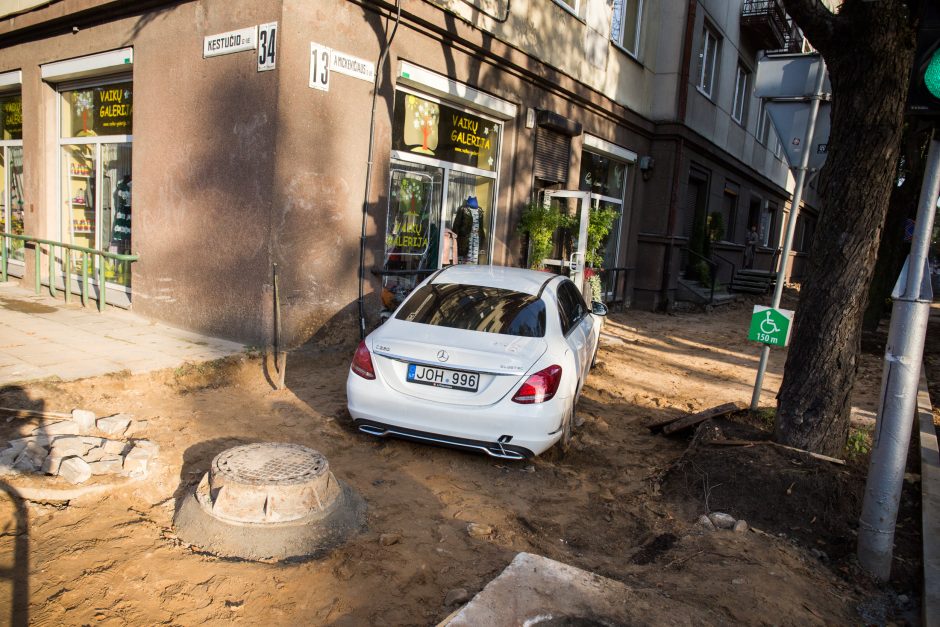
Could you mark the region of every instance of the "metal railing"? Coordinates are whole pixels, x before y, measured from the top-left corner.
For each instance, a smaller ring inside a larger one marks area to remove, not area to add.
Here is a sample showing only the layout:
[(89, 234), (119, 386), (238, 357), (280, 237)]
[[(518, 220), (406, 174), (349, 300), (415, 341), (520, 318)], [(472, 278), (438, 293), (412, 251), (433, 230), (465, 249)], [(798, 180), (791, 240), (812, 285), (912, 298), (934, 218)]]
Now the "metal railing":
[(734, 283), (737, 268), (736, 264), (732, 261), (719, 254), (713, 252), (712, 257), (717, 259), (722, 262), (730, 266), (731, 270), (731, 277), (730, 275), (729, 285)]
[[(708, 302), (709, 305), (714, 303), (714, 296), (715, 286), (717, 282), (717, 274), (718, 264), (714, 261), (688, 248), (682, 248), (681, 251), (695, 258), (704, 263), (708, 266), (710, 279), (709, 282), (710, 292)], [(686, 264), (687, 268), (691, 264)]]
[(139, 260), (139, 255), (114, 253), (26, 235), (19, 235), (5, 232), (0, 234), (0, 278), (4, 281), (8, 281), (8, 265), (9, 259), (8, 242), (12, 240), (22, 241), (24, 248), (31, 243), (35, 256), (35, 294), (41, 293), (41, 264), (42, 246), (48, 246), (49, 270), (49, 291), (51, 296), (57, 297), (58, 293), (56, 286), (56, 248), (69, 251), (68, 256), (63, 258), (64, 287), (65, 301), (70, 303), (72, 276), (71, 260), (73, 252), (81, 253), (81, 269), (78, 273), (81, 280), (81, 303), (87, 307), (90, 291), (90, 261), (92, 257), (98, 257), (96, 266), (98, 294), (98, 310), (103, 311), (106, 306), (106, 269), (104, 260), (109, 259), (115, 262), (133, 262)]

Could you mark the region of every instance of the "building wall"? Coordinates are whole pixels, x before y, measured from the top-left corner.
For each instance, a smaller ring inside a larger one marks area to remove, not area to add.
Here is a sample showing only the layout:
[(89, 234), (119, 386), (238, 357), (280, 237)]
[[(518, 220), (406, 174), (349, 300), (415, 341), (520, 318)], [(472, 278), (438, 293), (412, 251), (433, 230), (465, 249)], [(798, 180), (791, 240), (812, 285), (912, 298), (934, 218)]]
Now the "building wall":
[[(26, 217), (26, 233), (59, 239), (57, 87), (40, 79), (41, 64), (127, 47), (133, 47), (134, 126), (133, 131), (133, 251), (141, 256), (133, 268), (132, 308), (141, 314), (187, 328), (256, 344), (270, 342), (273, 325), (273, 267), (276, 262), (285, 345), (297, 344), (314, 336), (323, 341), (340, 341), (357, 335), (359, 251), (368, 155), (372, 83), (333, 73), (328, 93), (308, 87), (311, 41), (375, 62), (380, 54), (391, 14), (378, 12), (372, 3), (334, 0), (257, 3), (246, 0), (158, 3), (136, 13), (107, 1), (67, 0), (0, 23), (7, 45), (0, 44), (0, 71), (23, 70), (25, 185), (31, 204)], [(410, 1), (383, 70), (375, 119), (374, 167), (366, 206), (365, 305), (369, 326), (377, 321), (380, 283), (370, 272), (381, 266), (387, 210), (392, 104), (402, 62), (406, 61), (516, 105), (517, 116), (504, 122), (492, 261), (499, 264), (520, 264), (524, 254), (517, 228), (519, 213), (532, 197), (536, 127), (526, 127), (530, 110), (548, 110), (583, 125), (584, 131), (640, 155), (649, 154), (654, 127), (646, 118), (559, 70), (534, 62), (533, 58), (429, 3)], [(203, 59), (203, 37), (273, 21), (279, 22), (277, 70), (258, 73), (253, 52), (244, 52)], [(632, 231), (642, 218), (646, 185), (634, 170), (628, 183), (626, 219), (619, 263), (632, 264), (638, 252)], [(582, 138), (572, 141), (570, 186), (576, 187)]]

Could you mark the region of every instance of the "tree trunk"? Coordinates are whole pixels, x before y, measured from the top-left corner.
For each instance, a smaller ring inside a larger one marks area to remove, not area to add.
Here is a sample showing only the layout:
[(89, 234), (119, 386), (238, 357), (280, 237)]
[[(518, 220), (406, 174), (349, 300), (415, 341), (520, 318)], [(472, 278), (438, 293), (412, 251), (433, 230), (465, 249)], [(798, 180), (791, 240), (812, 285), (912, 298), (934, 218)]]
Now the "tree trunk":
[(802, 287), (792, 340), (778, 397), (775, 431), (777, 441), (791, 446), (837, 457), (841, 455), (848, 435), (850, 408), (849, 400), (856, 376), (861, 323), (898, 157), (900, 135), (914, 45), (914, 34), (904, 2), (846, 0), (837, 16), (812, 0), (785, 0), (788, 10), (826, 60), (832, 86), (832, 123), (825, 167), (820, 176), (821, 213), (811, 250), (807, 277)]

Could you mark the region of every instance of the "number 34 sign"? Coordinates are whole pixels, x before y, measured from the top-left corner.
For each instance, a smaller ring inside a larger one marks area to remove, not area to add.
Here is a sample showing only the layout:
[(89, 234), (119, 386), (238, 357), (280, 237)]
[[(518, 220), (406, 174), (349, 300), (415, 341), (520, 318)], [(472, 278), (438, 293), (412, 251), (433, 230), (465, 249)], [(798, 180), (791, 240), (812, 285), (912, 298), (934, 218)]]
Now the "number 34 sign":
[(258, 53), (257, 61), (258, 61), (257, 71), (261, 71), (274, 70), (276, 66), (276, 54), (277, 22), (262, 24), (258, 27), (258, 45), (257, 49)]
[(794, 311), (770, 308), (763, 306), (755, 305), (753, 312), (748, 336), (749, 340), (775, 346), (786, 346), (788, 343)]

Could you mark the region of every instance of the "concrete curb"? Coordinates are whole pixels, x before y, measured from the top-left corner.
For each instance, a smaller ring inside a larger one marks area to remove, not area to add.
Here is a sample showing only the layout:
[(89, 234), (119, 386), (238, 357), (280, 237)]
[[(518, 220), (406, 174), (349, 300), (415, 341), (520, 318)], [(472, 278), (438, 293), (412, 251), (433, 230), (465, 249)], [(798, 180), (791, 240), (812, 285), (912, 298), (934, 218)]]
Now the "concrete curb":
[(923, 625), (940, 625), (940, 541), (940, 472), (940, 452), (926, 379), (922, 369), (917, 401), (917, 412), (920, 430), (921, 482), (922, 494), (922, 529), (924, 590), (922, 608)]

